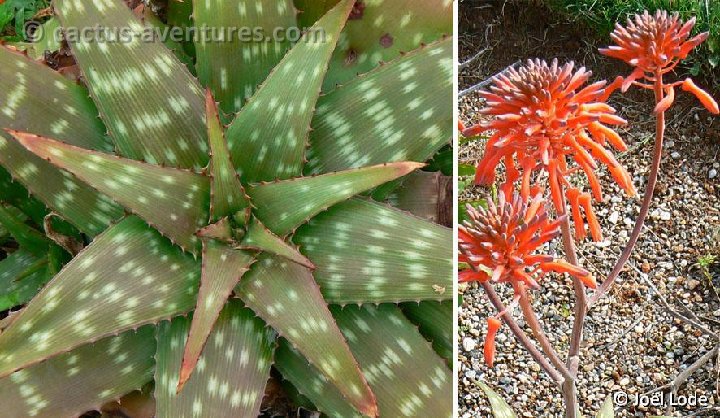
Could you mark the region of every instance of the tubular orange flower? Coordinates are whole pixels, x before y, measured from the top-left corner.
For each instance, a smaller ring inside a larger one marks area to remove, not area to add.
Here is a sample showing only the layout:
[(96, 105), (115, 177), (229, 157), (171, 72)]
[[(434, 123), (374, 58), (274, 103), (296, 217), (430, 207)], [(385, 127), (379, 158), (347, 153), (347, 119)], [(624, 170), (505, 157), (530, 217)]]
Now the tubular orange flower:
[[(532, 172), (547, 171), (552, 199), (558, 213), (565, 213), (563, 202), (563, 189), (571, 186), (566, 176), (581, 169), (586, 175), (595, 200), (602, 199), (600, 184), (595, 173), (599, 162), (607, 166), (615, 181), (632, 197), (636, 194), (631, 178), (606, 146), (607, 142), (620, 151), (628, 149), (618, 134), (606, 125), (619, 125), (627, 122), (615, 115), (615, 110), (604, 102), (604, 80), (581, 88), (592, 74), (583, 68), (574, 71), (573, 62), (559, 67), (556, 59), (550, 64), (540, 60), (530, 60), (523, 66), (495, 77), (489, 91), (479, 92), (486, 100), (486, 105), (479, 113), (495, 116), (491, 121), (466, 128), (465, 134), (475, 134), (486, 131), (495, 131), (488, 141), (483, 159), (478, 163), (475, 180), (479, 184), (491, 184), (495, 179), (496, 168), (502, 161), (506, 169), (506, 179), (501, 189), (510, 196), (517, 180), (521, 180), (521, 195), (526, 201), (533, 189), (530, 185)], [(584, 220), (573, 215), (575, 224), (583, 229)], [(585, 212), (590, 219), (593, 214)]]
[(460, 281), (476, 280), (481, 282), (490, 281), (494, 283), (510, 283), (517, 294), (520, 285), (539, 289), (537, 280), (548, 272), (567, 273), (578, 278), (588, 286), (594, 288), (596, 284), (589, 272), (559, 260), (550, 255), (534, 254), (537, 249), (560, 234), (560, 225), (562, 218), (551, 221), (546, 210), (544, 199), (539, 195), (526, 202), (516, 192), (510, 201), (506, 201), (504, 192), (500, 191), (497, 207), (489, 198), (487, 209), (468, 206), (469, 220), (459, 227), (460, 262), (467, 263), (472, 266), (474, 271), (470, 274), (460, 275)]
[[(684, 23), (680, 19), (678, 14), (658, 10), (653, 16), (646, 11), (641, 15), (635, 15), (633, 19), (628, 19), (626, 27), (616, 23), (615, 29), (610, 36), (616, 44), (599, 50), (602, 54), (623, 60), (635, 68), (633, 72), (623, 80), (621, 86), (624, 93), (632, 84), (645, 88), (653, 89), (652, 83), (674, 70), (677, 64), (688, 56), (689, 52), (707, 39), (709, 33), (705, 32), (690, 38), (691, 31), (695, 24), (695, 17)], [(694, 94), (709, 111), (715, 114), (720, 113), (717, 103), (710, 95), (693, 84), (688, 84), (689, 79), (684, 82), (675, 82), (668, 86), (666, 90), (682, 83), (683, 89)], [(655, 112), (667, 109), (673, 100), (669, 99), (658, 107)], [(638, 81), (643, 79), (652, 84), (646, 84)], [(667, 90), (668, 96), (672, 94), (673, 90)], [(617, 89), (615, 82), (612, 87)]]
[(498, 331), (501, 326), (501, 322), (498, 318), (490, 317), (487, 322), (488, 325), (488, 329), (484, 343), (484, 358), (486, 363), (489, 367), (493, 366), (496, 349), (495, 348), (495, 338)]

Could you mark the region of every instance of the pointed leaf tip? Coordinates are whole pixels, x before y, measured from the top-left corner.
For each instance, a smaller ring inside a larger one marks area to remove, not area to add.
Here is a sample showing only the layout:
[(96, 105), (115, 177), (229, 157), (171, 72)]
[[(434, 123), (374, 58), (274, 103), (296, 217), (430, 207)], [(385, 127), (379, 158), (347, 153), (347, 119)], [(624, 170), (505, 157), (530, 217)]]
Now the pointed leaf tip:
[(23, 132), (9, 131), (26, 149), (56, 166), (73, 174), (81, 181), (109, 197), (143, 219), (168, 238), (187, 251), (198, 252), (200, 244), (196, 234), (197, 229), (206, 225), (209, 217), (207, 203), (210, 188), (207, 178), (191, 171), (163, 167), (76, 147), (56, 140)]

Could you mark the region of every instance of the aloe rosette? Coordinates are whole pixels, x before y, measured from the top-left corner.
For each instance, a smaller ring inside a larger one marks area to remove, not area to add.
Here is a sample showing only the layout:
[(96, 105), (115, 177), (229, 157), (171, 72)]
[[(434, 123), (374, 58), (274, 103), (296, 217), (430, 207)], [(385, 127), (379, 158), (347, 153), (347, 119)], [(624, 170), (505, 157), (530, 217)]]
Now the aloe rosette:
[[(303, 2), (186, 2), (169, 1), (168, 25), (190, 24), (215, 26), (286, 27), (311, 19), (314, 26), (297, 42), (238, 40), (169, 47), (158, 40), (67, 39), (85, 81), (81, 85), (12, 49), (0, 47), (0, 117), (0, 164), (6, 171), (0, 177), (0, 238), (11, 235), (21, 248), (0, 262), (0, 281), (13, 283), (14, 300), (1, 308), (23, 307), (0, 326), (0, 402), (5, 416), (75, 416), (153, 383), (157, 417), (258, 415), (272, 366), (320, 411), (332, 416), (451, 416), (450, 336), (436, 321), (451, 316), (452, 254), (450, 230), (406, 211), (422, 205), (399, 207), (367, 197), (377, 186), (395, 188), (449, 142), (452, 135), (452, 51), (450, 2), (404, 1), (387, 9), (378, 2), (333, 1), (307, 5)], [(119, 0), (87, 2), (59, 0), (54, 3), (58, 21), (64, 29), (87, 27), (128, 28), (136, 35), (159, 20), (140, 19)], [(415, 176), (405, 190), (433, 190), (419, 181), (433, 176)], [(188, 51), (197, 56), (192, 69), (184, 64)], [(30, 283), (30, 267), (43, 274)], [(28, 284), (21, 293), (15, 284)], [(33, 211), (21, 206), (32, 201)]]

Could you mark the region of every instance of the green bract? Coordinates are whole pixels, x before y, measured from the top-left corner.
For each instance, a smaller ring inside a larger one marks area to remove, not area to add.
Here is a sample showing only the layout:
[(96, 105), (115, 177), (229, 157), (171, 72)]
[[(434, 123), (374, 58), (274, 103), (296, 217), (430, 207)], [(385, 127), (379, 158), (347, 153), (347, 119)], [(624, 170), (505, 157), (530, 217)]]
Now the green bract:
[[(67, 40), (86, 83), (77, 84), (15, 50), (0, 47), (0, 164), (8, 171), (0, 173), (0, 241), (11, 237), (21, 248), (0, 262), (0, 310), (28, 304), (10, 319), (0, 335), (0, 403), (5, 417), (76, 416), (153, 382), (158, 417), (258, 415), (272, 365), (321, 411), (331, 416), (451, 416), (450, 330), (452, 286), (452, 234), (448, 229), (400, 209), (428, 214), (429, 208), (405, 196), (413, 190), (437, 194), (435, 177), (416, 173), (452, 136), (452, 51), (450, 2), (406, 0), (388, 7), (381, 1), (323, 1), (296, 15), (308, 2), (169, 1), (168, 25), (187, 26), (191, 10), (197, 25), (274, 28), (298, 25), (298, 17), (314, 25), (298, 42), (232, 40), (184, 45), (142, 41), (139, 35), (124, 43), (105, 38)], [(134, 34), (165, 25), (149, 15), (141, 21), (119, 0), (55, 0), (57, 19), (66, 32), (87, 27), (128, 28)], [(367, 192), (387, 183), (396, 187), (413, 171), (412, 182), (389, 203), (370, 199)], [(192, 70), (185, 64), (188, 50), (197, 55)], [(77, 243), (90, 239), (90, 244), (76, 254)]]

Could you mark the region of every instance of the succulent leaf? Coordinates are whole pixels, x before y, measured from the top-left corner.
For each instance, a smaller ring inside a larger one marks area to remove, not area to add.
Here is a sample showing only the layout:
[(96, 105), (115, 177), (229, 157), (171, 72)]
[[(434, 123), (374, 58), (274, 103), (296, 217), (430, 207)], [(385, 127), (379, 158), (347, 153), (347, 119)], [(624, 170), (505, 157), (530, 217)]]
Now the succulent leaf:
[(339, 390), (321, 373), (313, 366), (296, 350), (286, 340), (281, 338), (275, 353), (275, 367), (279, 370), (283, 377), (295, 386), (302, 395), (310, 397), (317, 408), (326, 414), (333, 417), (345, 417), (359, 418), (363, 416), (348, 403)]
[(336, 44), (341, 30), (355, 0), (343, 0), (313, 26), (285, 56), (246, 105), (239, 113), (228, 129), (226, 134), (234, 165), (239, 171), (244, 182), (271, 181), (277, 179), (287, 179), (301, 174), (304, 162), (304, 156), (311, 121), (329, 59)]
[(200, 243), (194, 232), (207, 224), (208, 212), (209, 183), (207, 177), (186, 170), (167, 168), (72, 146), (47, 138), (25, 133), (9, 131), (27, 149), (57, 166), (74, 174), (81, 180), (108, 196), (142, 218), (171, 240), (190, 252), (198, 252)]
[(190, 319), (183, 317), (176, 318), (171, 322), (164, 322), (159, 325), (155, 397), (157, 401), (157, 418), (170, 418), (196, 416), (207, 417), (254, 417), (258, 415), (272, 361), (275, 334), (237, 299), (227, 304), (220, 315), (198, 364), (197, 369), (180, 394), (176, 392), (178, 377), (177, 373), (182, 359), (184, 342), (190, 327)]
[(0, 203), (0, 223), (16, 241), (22, 248), (34, 254), (39, 255), (45, 254), (51, 242), (42, 234), (23, 222), (19, 217), (19, 211), (15, 213), (8, 207)]
[(239, 248), (260, 250), (268, 252), (287, 259), (294, 262), (311, 269), (315, 268), (312, 262), (305, 257), (295, 248), (290, 244), (286, 242), (281, 238), (274, 234), (256, 219), (252, 219), (245, 236)]
[(308, 224), (298, 229), (293, 239), (301, 248), (303, 253), (317, 266), (314, 275), (328, 303), (374, 303), (427, 300), (451, 300), (453, 283), (452, 248), (446, 244), (452, 240), (452, 230), (420, 219), (381, 204), (359, 199), (353, 199), (339, 204), (312, 219)]
[(106, 136), (103, 124), (97, 117), (97, 109), (89, 97), (86, 89), (62, 76), (57, 72), (48, 67), (4, 46), (0, 46), (0, 91), (6, 92), (0, 95), (0, 127), (26, 131), (52, 136), (71, 144), (85, 148), (106, 151), (112, 151), (112, 144)]
[(49, 279), (47, 269), (47, 258), (40, 257), (21, 249), (11, 254), (6, 258), (0, 261), (0, 312), (23, 304), (32, 298), (38, 291)]
[(58, 417), (75, 417), (93, 409), (98, 409), (103, 403), (115, 400), (128, 393), (139, 389), (152, 379), (155, 348), (154, 327), (147, 326), (134, 331), (129, 331), (74, 350), (0, 379), (0, 405), (3, 405), (3, 417), (10, 418), (41, 417), (53, 418)]
[(0, 336), (0, 377), (100, 338), (190, 311), (195, 305), (200, 272), (199, 263), (171, 243), (137, 217), (131, 216), (101, 234), (77, 256), (33, 299)]
[(376, 306), (348, 306), (344, 308), (332, 307), (333, 314), (346, 337), (351, 348), (377, 397), (380, 416), (394, 417), (407, 416), (452, 417), (452, 378), (451, 371), (445, 363), (433, 350), (418, 332), (416, 327), (405, 318), (397, 306), (389, 304)]
[(452, 39), (447, 38), (407, 54), (328, 93), (318, 100), (316, 113), (313, 120), (308, 155), (308, 165), (312, 172), (319, 173), (397, 161), (425, 161), (453, 137), (452, 112), (453, 107), (452, 84), (453, 76)]
[(361, 413), (376, 417), (376, 407), (375, 398), (350, 351), (345, 340), (332, 317), (309, 270), (297, 264), (273, 257), (261, 256), (259, 261), (243, 279), (235, 290), (237, 295), (259, 316), (285, 338), (328, 378)]
[[(164, 45), (173, 53), (182, 64), (186, 66), (191, 73), (195, 74), (194, 58), (187, 54), (182, 44), (171, 36), (164, 36), (162, 40)], [(166, 24), (152, 11), (151, 7), (143, 6), (141, 18), (143, 22), (151, 27), (156, 29), (158, 34), (165, 34), (172, 30), (172, 26)], [(191, 3), (189, 0), (185, 3)]]
[(453, 305), (452, 301), (435, 302), (436, 301), (423, 301), (419, 303), (409, 302), (400, 305), (403, 312), (408, 319), (418, 326), (421, 333), (427, 339), (432, 342), (434, 350), (450, 364), (453, 362), (453, 347), (452, 328), (447, 325), (453, 323)]
[(217, 106), (209, 89), (206, 93), (206, 112), (208, 136), (210, 146), (211, 158), (209, 167), (211, 191), (211, 204), (210, 211), (212, 220), (216, 221), (223, 217), (231, 215), (236, 212), (250, 208), (249, 202), (239, 178), (232, 164), (226, 141), (224, 136), (223, 127), (220, 121)]
[[(362, 0), (357, 2), (339, 42), (339, 46), (334, 52), (328, 73), (323, 85), (323, 91), (329, 91), (338, 84), (343, 84), (355, 78), (357, 74), (363, 74), (373, 69), (382, 63), (392, 60), (402, 53), (413, 50), (421, 46), (435, 41), (444, 35), (453, 34), (453, 25), (452, 0), (404, 0), (384, 1)], [(303, 0), (298, 3), (307, 3)], [(297, 7), (302, 10), (302, 6)]]
[(304, 177), (271, 183), (265, 183), (249, 186), (248, 193), (257, 209), (253, 213), (271, 230), (277, 234), (282, 236), (286, 235), (315, 215), (338, 203), (386, 182), (405, 175), (423, 166), (423, 164), (408, 162), (386, 164), (311, 177)]
[(180, 391), (190, 377), (195, 368), (201, 353), (221, 311), (233, 289), (244, 274), (249, 270), (250, 266), (255, 260), (254, 254), (237, 250), (211, 240), (205, 240), (203, 244), (202, 267), (201, 281), (197, 301), (197, 307), (194, 313), (182, 360), (182, 364), (177, 390)]
[[(230, 1), (211, 0), (193, 2), (193, 13), (196, 28), (211, 28), (204, 41), (201, 34), (196, 41), (198, 76), (203, 85), (210, 87), (218, 101), (224, 113), (233, 114), (237, 112), (283, 57), (291, 45), (289, 40), (272, 40), (271, 36), (276, 28), (292, 28), (296, 26), (295, 12), (291, 0), (278, 0), (271, 2), (258, 1), (254, 2), (238, 0)], [(241, 29), (253, 28), (253, 33), (231, 32), (230, 28)], [(262, 40), (256, 39), (261, 28)]]
[[(0, 46), (0, 91), (8, 92), (8, 96), (3, 98), (0, 110), (0, 128), (9, 128), (52, 136), (67, 143), (98, 150), (111, 150), (112, 146), (104, 134), (104, 128), (97, 116), (97, 109), (87, 96), (87, 91), (49, 68), (5, 47)], [(103, 231), (112, 221), (120, 218), (123, 213), (121, 208), (71, 176), (60, 176), (60, 170), (27, 151), (2, 130), (0, 134), (0, 164), (42, 201), (82, 231), (93, 236)]]
[[(204, 94), (199, 84), (180, 61), (156, 38), (147, 39), (145, 26), (135, 17), (122, 0), (105, 0), (94, 2), (81, 2), (69, 0), (58, 0), (53, 4), (63, 27), (75, 31), (100, 25), (110, 32), (109, 36), (94, 36), (90, 39), (86, 36), (70, 36), (69, 43), (77, 62), (85, 77), (120, 155), (174, 167), (199, 169), (205, 166), (208, 160), (207, 136), (204, 128)], [(127, 33), (114, 34), (112, 28), (128, 28)]]

